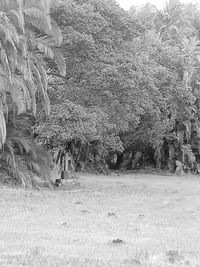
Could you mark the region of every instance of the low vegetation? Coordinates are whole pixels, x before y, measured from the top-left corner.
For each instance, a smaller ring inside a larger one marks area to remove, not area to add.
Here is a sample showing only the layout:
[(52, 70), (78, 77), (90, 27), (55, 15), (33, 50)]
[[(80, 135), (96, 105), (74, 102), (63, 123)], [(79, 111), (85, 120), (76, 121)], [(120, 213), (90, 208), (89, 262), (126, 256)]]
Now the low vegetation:
[(62, 187), (60, 191), (11, 189), (7, 187), (0, 187), (0, 212), (2, 216), (0, 223), (1, 236), (0, 241), (0, 266), (42, 266), (53, 267), (57, 266), (98, 267), (134, 267), (138, 266), (147, 267), (169, 267), (174, 266), (195, 267), (199, 266), (200, 258), (199, 252), (200, 244), (198, 232), (199, 226), (200, 211), (199, 207), (200, 199), (199, 193), (200, 187), (198, 178), (193, 176), (183, 177), (146, 175), (142, 174), (111, 175), (107, 176), (87, 175), (79, 175), (82, 188), (66, 191)]

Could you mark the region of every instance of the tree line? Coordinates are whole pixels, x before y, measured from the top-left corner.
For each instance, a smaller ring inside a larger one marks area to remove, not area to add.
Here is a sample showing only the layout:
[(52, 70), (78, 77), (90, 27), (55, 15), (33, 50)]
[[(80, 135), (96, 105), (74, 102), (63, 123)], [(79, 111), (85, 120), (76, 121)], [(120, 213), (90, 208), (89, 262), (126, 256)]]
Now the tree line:
[(72, 153), (75, 169), (79, 171), (95, 169), (106, 173), (106, 166), (117, 169), (134, 169), (148, 165), (174, 172), (188, 172), (199, 173), (200, 149), (199, 101), (200, 97), (199, 89), (200, 51), (200, 8), (193, 4), (185, 4), (177, 0), (168, 1), (164, 9), (159, 11), (154, 5), (149, 4), (139, 7), (133, 7), (128, 11), (123, 10), (114, 0), (92, 0), (34, 1), (0, 0), (0, 76), (1, 82), (0, 117), (1, 161), (2, 170), (22, 174), (29, 169), (39, 172), (44, 169), (39, 162), (49, 165), (50, 160), (48, 154), (37, 143), (52, 152), (62, 148)]

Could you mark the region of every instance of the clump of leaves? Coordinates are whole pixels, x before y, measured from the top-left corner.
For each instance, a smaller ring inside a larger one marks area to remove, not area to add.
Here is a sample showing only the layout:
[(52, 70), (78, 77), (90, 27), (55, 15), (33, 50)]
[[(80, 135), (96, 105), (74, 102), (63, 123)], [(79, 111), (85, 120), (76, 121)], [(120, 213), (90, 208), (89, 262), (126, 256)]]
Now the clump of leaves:
[[(0, 159), (1, 169), (8, 173), (13, 179), (19, 182), (20, 181), (23, 186), (28, 186), (32, 187), (36, 186), (35, 176), (40, 177), (43, 184), (46, 183), (46, 187), (47, 186), (52, 188), (52, 184), (50, 180), (50, 171), (52, 166), (52, 161), (50, 155), (41, 147), (36, 144), (33, 138), (32, 133), (30, 128), (23, 127), (28, 124), (26, 115), (25, 118), (21, 117), (18, 121), (22, 123), (16, 129), (11, 122), (7, 124), (7, 135), (6, 140), (4, 145), (0, 151)], [(23, 125), (22, 121), (26, 122)]]

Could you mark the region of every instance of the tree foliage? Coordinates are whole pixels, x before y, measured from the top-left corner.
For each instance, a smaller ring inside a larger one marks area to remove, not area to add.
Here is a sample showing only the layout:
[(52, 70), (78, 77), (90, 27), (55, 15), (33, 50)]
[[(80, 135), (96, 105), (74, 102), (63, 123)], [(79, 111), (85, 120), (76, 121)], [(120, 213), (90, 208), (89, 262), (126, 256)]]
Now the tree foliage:
[[(198, 8), (191, 4), (186, 5), (174, 0), (169, 1), (164, 10), (158, 11), (155, 6), (148, 4), (140, 8), (131, 8), (130, 12), (123, 11), (114, 1), (104, 1), (87, 0), (83, 1), (63, 1), (52, 9), (51, 15), (63, 31), (63, 43), (61, 49), (66, 61), (66, 77), (59, 77), (55, 74), (53, 68), (50, 74), (52, 78), (50, 85), (49, 93), (52, 104), (52, 112), (48, 119), (39, 117), (38, 135), (44, 140), (47, 136), (56, 143), (57, 139), (63, 143), (78, 140), (90, 143), (95, 140), (104, 147), (105, 159), (112, 157), (115, 153), (120, 157), (123, 150), (124, 158), (130, 154), (129, 163), (121, 165), (128, 167), (139, 150), (144, 154), (144, 161), (154, 162), (158, 167), (168, 168), (174, 172), (177, 160), (187, 165), (185, 161), (186, 157), (192, 157), (193, 150), (191, 142), (192, 130), (192, 125), (194, 121), (197, 128), (198, 120), (198, 84), (198, 35)], [(109, 146), (104, 142), (106, 136)]]
[[(49, 7), (50, 1), (20, 1), (15, 0), (11, 1), (1, 1), (0, 18), (0, 68), (1, 90), (1, 111), (8, 117), (8, 111), (12, 108), (19, 114), (23, 113), (27, 110), (32, 110), (35, 115), (36, 111), (36, 102), (38, 98), (43, 102), (47, 113), (49, 113), (50, 104), (47, 92), (47, 87), (48, 79), (45, 67), (46, 66), (45, 57), (52, 59), (54, 59), (54, 54), (53, 47), (61, 44), (61, 31), (58, 30), (49, 15)], [(1, 143), (5, 141), (3, 137), (7, 135), (4, 128), (5, 121), (0, 124), (2, 134)], [(58, 34), (53, 34), (55, 30)]]
[[(20, 171), (18, 163), (27, 161), (27, 165), (39, 173), (39, 167), (35, 155), (32, 159), (32, 151), (38, 151), (37, 158), (41, 153), (39, 148), (34, 147), (33, 139), (27, 137), (23, 135), (23, 131), (16, 130), (17, 126), (16, 119), (20, 114), (24, 114), (28, 111), (35, 115), (37, 106), (42, 107), (48, 115), (50, 108), (50, 102), (48, 94), (48, 79), (47, 69), (49, 60), (53, 62), (59, 70), (60, 64), (56, 59), (55, 52), (62, 43), (62, 35), (61, 31), (54, 20), (49, 16), (50, 6), (51, 2), (46, 0), (34, 1), (29, 0), (25, 1), (17, 0), (2, 0), (0, 3), (0, 98), (0, 164), (9, 170), (12, 169), (12, 173), (18, 174), (23, 179), (23, 175)], [(39, 161), (43, 161), (41, 155)], [(28, 124), (25, 122), (24, 127)], [(20, 157), (20, 162), (17, 162)]]
[[(1, 60), (2, 77), (5, 81), (6, 87), (2, 91), (0, 120), (2, 125), (0, 131), (1, 140), (5, 143), (6, 131), (4, 118), (7, 110), (17, 109), (19, 114), (30, 108), (35, 114), (37, 104), (39, 108), (45, 103), (44, 107), (36, 116), (35, 132), (38, 141), (52, 149), (63, 147), (72, 153), (76, 170), (86, 170), (88, 165), (95, 166), (101, 163), (108, 166), (134, 169), (141, 165), (149, 164), (178, 173), (185, 171), (199, 172), (200, 128), (199, 120), (200, 96), (199, 92), (200, 52), (200, 11), (197, 5), (185, 4), (177, 0), (171, 0), (167, 2), (165, 8), (161, 10), (150, 4), (139, 7), (133, 7), (128, 11), (123, 10), (114, 0), (62, 0), (57, 0), (50, 7), (46, 1), (25, 1), (23, 6), (2, 6), (3, 13), (1, 18), (0, 37), (2, 43)], [(51, 101), (51, 114), (47, 112)]]

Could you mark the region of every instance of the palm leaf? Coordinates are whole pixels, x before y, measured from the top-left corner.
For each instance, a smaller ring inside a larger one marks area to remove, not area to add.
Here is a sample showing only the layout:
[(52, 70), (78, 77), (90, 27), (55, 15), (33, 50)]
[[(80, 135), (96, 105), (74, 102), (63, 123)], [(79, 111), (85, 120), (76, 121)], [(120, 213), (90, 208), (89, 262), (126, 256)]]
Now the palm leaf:
[(25, 103), (26, 101), (26, 107), (29, 111), (30, 110), (32, 101), (31, 99), (30, 92), (27, 86), (26, 85), (25, 81), (21, 83), (21, 87), (23, 92)]
[(23, 58), (26, 58), (27, 54), (27, 48), (28, 50), (27, 43), (27, 37), (26, 37), (23, 35), (19, 35), (19, 41), (18, 50), (21, 51), (21, 54)]
[(13, 76), (12, 81), (13, 79), (13, 84), (14, 85), (10, 86), (10, 91), (13, 102), (16, 104), (18, 112), (18, 114), (20, 114), (26, 111), (26, 99), (24, 99), (23, 89), (22, 89), (24, 85), (22, 80), (18, 77), (17, 76)]
[(197, 46), (199, 43), (199, 41), (195, 38), (197, 37), (193, 37), (189, 39), (187, 38), (183, 38), (182, 41), (183, 46), (185, 51), (192, 53), (196, 50)]
[(33, 81), (30, 80), (26, 82), (27, 84), (27, 88), (28, 86), (29, 92), (31, 97), (32, 105), (33, 114), (36, 115), (36, 105), (35, 90), (35, 86), (33, 82)]
[(10, 83), (12, 84), (12, 78), (11, 71), (9, 63), (7, 56), (7, 55), (4, 49), (1, 48), (0, 55), (0, 61), (2, 64), (4, 68), (7, 73)]
[(54, 60), (58, 69), (58, 70), (63, 77), (66, 76), (66, 64), (65, 59), (63, 55), (60, 51), (59, 49), (56, 49), (54, 53), (55, 54), (55, 58)]
[(34, 7), (39, 9), (44, 12), (44, 13), (49, 14), (49, 12), (51, 4), (51, 0), (36, 0), (38, 1), (32, 0), (24, 0), (24, 8), (30, 8)]
[(33, 171), (39, 175), (42, 174), (40, 172), (40, 168), (39, 164), (35, 163), (37, 162), (32, 161), (28, 161), (27, 164), (28, 168)]
[(8, 138), (8, 142), (12, 147), (12, 144), (17, 147), (18, 147), (18, 150), (19, 148), (21, 154), (23, 154), (25, 152), (27, 155), (31, 150), (31, 143), (29, 138), (23, 137), (13, 136), (15, 137), (10, 137)]
[(24, 25), (25, 25), (23, 14), (22, 12), (19, 12), (13, 9), (8, 11), (8, 16), (10, 20), (13, 20), (14, 24), (15, 25), (20, 29), (22, 33), (25, 33)]
[[(1, 66), (0, 64), (0, 91), (1, 93), (5, 93), (7, 88), (7, 80), (5, 74), (2, 69)], [(1, 100), (2, 102), (2, 97)], [(1, 71), (2, 70), (2, 73)]]
[(9, 3), (9, 0), (0, 0), (0, 10), (5, 10)]
[(51, 17), (51, 21), (52, 29), (51, 34), (55, 41), (58, 46), (60, 46), (61, 45), (63, 41), (62, 32), (55, 20), (52, 18)]
[(18, 43), (18, 35), (16, 29), (10, 22), (8, 18), (4, 16), (3, 19), (1, 16), (0, 19), (0, 32), (4, 33), (3, 34), (4, 42), (5, 43), (10, 40), (11, 37), (12, 39), (15, 43)]
[(40, 9), (33, 7), (25, 9), (23, 11), (25, 15), (25, 23), (29, 23), (28, 24), (33, 26), (40, 31), (46, 34), (50, 34), (52, 29), (51, 24), (51, 22), (50, 17), (40, 10)]
[(42, 81), (42, 78), (39, 71), (35, 65), (31, 62), (30, 63), (31, 69), (34, 74), (36, 79), (35, 80), (35, 81), (38, 86), (38, 87), (42, 92), (44, 99), (44, 105), (46, 113), (49, 114), (50, 112), (50, 101), (47, 93), (45, 89), (44, 88)]
[(6, 125), (4, 115), (1, 109), (0, 112), (0, 149), (2, 149), (2, 147), (6, 140)]
[(5, 151), (3, 157), (4, 162), (10, 167), (11, 167), (11, 168), (15, 166), (15, 161), (13, 161), (13, 157), (12, 154), (11, 154), (7, 151)]
[(44, 37), (36, 37), (32, 40), (30, 40), (35, 47), (41, 52), (45, 54), (44, 55), (52, 59), (54, 59), (54, 53), (52, 49), (49, 47), (55, 45), (51, 42), (53, 41), (48, 37), (48, 39), (45, 35)]
[(27, 70), (25, 78), (27, 86), (28, 89), (31, 97), (32, 103), (33, 114), (35, 115), (36, 113), (36, 100), (35, 96), (36, 90), (35, 85), (33, 79), (32, 71), (31, 66), (32, 63), (30, 59), (28, 59), (27, 62)]
[(5, 160), (8, 165), (13, 165), (15, 168), (16, 164), (14, 152), (14, 149), (12, 145), (8, 142), (6, 141), (4, 145), (3, 159)]
[[(6, 53), (7, 53), (7, 57), (9, 64), (11, 72), (14, 73), (15, 71), (15, 70), (17, 63), (17, 59), (18, 53), (17, 49), (14, 44), (14, 41), (12, 45), (12, 46), (9, 44), (7, 44)], [(12, 42), (12, 39), (11, 40)]]
[(38, 69), (40, 73), (42, 81), (44, 88), (45, 91), (47, 91), (48, 83), (48, 77), (46, 71), (46, 70), (42, 65), (38, 64)]
[[(33, 75), (31, 67), (31, 64), (33, 64), (29, 58), (28, 59), (23, 61), (23, 67), (21, 68), (25, 85), (27, 86), (23, 87), (24, 92), (27, 106), (28, 109), (32, 108), (30, 107), (32, 106), (34, 116), (36, 113), (36, 98), (35, 100), (36, 87), (34, 83)], [(22, 66), (22, 63), (21, 64)]]

